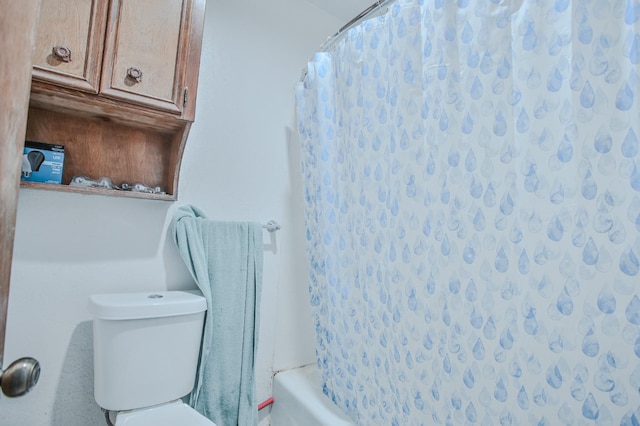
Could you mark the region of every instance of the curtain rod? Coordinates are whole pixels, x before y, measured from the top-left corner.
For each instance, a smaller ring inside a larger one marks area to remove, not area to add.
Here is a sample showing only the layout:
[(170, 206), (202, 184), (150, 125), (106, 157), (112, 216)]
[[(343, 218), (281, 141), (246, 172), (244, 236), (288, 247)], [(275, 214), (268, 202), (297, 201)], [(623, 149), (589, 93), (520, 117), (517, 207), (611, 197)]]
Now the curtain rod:
[[(397, 0), (379, 0), (361, 12), (338, 30), (334, 35), (330, 37), (320, 46), (319, 50), (324, 51), (326, 50), (335, 43), (339, 41), (341, 35), (346, 31), (354, 26), (368, 16), (383, 7)], [(305, 67), (302, 71), (300, 81), (304, 81), (307, 75), (307, 68)]]
[(348, 23), (343, 26), (320, 47), (321, 52), (326, 49), (330, 46), (338, 41), (340, 35), (354, 26), (362, 20), (386, 5), (396, 0), (378, 0), (353, 18)]

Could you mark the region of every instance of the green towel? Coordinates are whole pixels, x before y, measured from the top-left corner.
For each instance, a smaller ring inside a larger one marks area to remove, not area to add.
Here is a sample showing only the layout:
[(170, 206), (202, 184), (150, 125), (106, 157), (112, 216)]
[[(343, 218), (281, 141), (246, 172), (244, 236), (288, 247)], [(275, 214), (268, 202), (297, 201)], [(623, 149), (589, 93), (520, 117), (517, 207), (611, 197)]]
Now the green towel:
[(194, 408), (219, 426), (249, 426), (258, 424), (255, 378), (255, 358), (258, 336), (259, 305), (262, 277), (263, 255), (262, 229), (260, 224), (247, 222), (225, 222), (208, 220), (200, 210), (191, 206), (181, 206), (173, 216), (173, 225), (175, 242), (183, 259), (207, 301), (207, 308), (198, 372), (190, 403)]

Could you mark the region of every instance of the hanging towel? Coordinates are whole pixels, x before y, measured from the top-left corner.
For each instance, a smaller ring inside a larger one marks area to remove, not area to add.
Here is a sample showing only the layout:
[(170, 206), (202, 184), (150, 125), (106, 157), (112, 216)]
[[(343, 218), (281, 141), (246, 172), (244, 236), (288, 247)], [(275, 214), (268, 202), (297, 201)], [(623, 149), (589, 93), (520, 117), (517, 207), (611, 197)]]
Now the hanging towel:
[(172, 224), (176, 244), (183, 259), (207, 301), (207, 309), (198, 372), (190, 403), (194, 408), (219, 426), (253, 426), (258, 424), (254, 363), (257, 348), (259, 303), (261, 289), (263, 256), (261, 224), (246, 222), (225, 222), (208, 220), (200, 210), (192, 206), (181, 206), (174, 215)]

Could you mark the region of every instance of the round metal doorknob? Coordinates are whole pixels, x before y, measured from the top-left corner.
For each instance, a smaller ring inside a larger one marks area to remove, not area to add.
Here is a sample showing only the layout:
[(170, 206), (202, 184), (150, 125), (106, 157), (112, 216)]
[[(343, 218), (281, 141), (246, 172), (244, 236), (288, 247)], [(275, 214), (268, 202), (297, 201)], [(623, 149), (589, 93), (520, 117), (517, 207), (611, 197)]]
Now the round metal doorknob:
[(40, 366), (38, 361), (33, 358), (25, 357), (17, 360), (10, 364), (9, 367), (0, 373), (0, 387), (5, 395), (11, 397), (19, 397), (29, 392), (37, 384), (40, 374)]

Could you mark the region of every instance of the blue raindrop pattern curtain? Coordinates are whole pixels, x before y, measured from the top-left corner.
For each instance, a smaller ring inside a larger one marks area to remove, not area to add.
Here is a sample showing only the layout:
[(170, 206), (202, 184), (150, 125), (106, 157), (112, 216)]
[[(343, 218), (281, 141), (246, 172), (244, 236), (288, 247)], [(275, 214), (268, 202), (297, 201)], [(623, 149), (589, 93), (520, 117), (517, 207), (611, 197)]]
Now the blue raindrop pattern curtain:
[(636, 0), (584, 0), (506, 1), (496, 0), (418, 1), (398, 0), (388, 11), (353, 28), (328, 52), (316, 53), (296, 91), (298, 118), (303, 155), (308, 250), (310, 263), (310, 298), (315, 314), (317, 360), (325, 393), (360, 425), (482, 424), (543, 425), (603, 424), (640, 425), (640, 3)]

